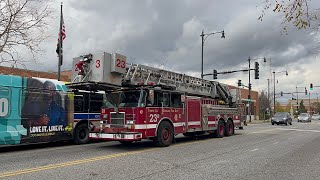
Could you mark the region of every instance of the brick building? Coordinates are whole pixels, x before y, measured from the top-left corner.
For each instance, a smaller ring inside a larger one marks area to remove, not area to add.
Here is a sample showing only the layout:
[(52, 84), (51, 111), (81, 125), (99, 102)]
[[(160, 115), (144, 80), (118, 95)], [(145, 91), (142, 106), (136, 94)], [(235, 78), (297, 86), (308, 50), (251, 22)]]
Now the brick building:
[[(252, 114), (251, 119), (259, 120), (259, 93), (256, 91), (251, 90), (251, 110)], [(241, 101), (246, 105), (245, 112), (247, 115), (247, 120), (249, 120), (249, 113), (248, 98), (249, 90), (247, 89), (241, 88), (234, 86), (230, 86), (229, 84), (229, 89), (238, 89), (239, 91)]]
[[(0, 74), (14, 75), (18, 76), (27, 77), (38, 77), (42, 78), (57, 79), (57, 73), (55, 72), (45, 72), (37, 71), (22, 69), (17, 68), (9, 67), (0, 66)], [(67, 81), (69, 82), (71, 78), (71, 76), (65, 75), (61, 73), (61, 81)]]

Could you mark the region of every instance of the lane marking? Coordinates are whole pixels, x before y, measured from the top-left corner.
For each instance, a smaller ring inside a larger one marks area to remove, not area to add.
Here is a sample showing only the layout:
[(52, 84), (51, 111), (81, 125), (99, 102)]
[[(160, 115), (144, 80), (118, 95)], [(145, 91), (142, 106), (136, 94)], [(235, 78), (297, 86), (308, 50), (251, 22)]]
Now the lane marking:
[(143, 152), (152, 151), (158, 148), (153, 148), (151, 149), (143, 150), (139, 150), (131, 152), (122, 153), (114, 154), (103, 156), (96, 157), (85, 159), (73, 161), (66, 162), (62, 163), (54, 164), (32, 168), (24, 169), (10, 172), (0, 173), (0, 178), (6, 177), (19, 175), (24, 174), (41, 171), (52, 169), (54, 169), (62, 167), (75, 165), (80, 164), (97, 161), (114, 158), (124, 156), (131, 155)]
[(252, 150), (250, 151), (252, 152), (257, 151), (259, 149), (257, 148)]
[(320, 130), (316, 130), (302, 129), (292, 129), (282, 128), (278, 128), (279, 130), (292, 131), (308, 132), (318, 132), (319, 134)]
[[(120, 153), (113, 154), (109, 155), (94, 157), (80, 160), (70, 161), (62, 163), (53, 164), (49, 165), (36, 167), (34, 168), (30, 168), (19, 170), (8, 172), (0, 173), (0, 178), (15, 176), (25, 174), (42, 171), (46, 170), (55, 169), (63, 167), (76, 165), (81, 164), (98, 161), (115, 158), (120, 157), (137, 154), (144, 152), (147, 152), (162, 149), (160, 148), (149, 148), (151, 149), (138, 150), (130, 152)], [(179, 144), (174, 144), (169, 147), (176, 147), (194, 144), (210, 141), (219, 140), (221, 140), (222, 138), (218, 138), (216, 139), (211, 139), (199, 140), (191, 142), (187, 142)], [(228, 137), (224, 137), (223, 139), (225, 139)]]
[[(66, 162), (62, 163), (54, 164), (32, 168), (25, 169), (14, 171), (2, 173), (0, 173), (0, 178), (14, 176), (25, 174), (29, 173), (42, 171), (51, 169), (55, 169), (63, 167), (76, 165), (86, 163), (98, 161), (115, 158), (125, 156), (132, 155), (144, 152), (153, 151), (158, 149), (160, 148), (150, 148), (152, 149), (138, 150), (130, 152), (113, 154), (104, 156), (101, 156), (90, 158), (85, 159)], [(266, 132), (270, 131), (281, 130), (303, 131), (312, 132), (320, 132), (319, 130), (312, 130), (292, 129), (279, 128), (276, 128), (272, 129), (267, 129), (259, 131), (257, 131), (249, 133), (244, 133), (247, 134), (254, 134)], [(223, 138), (218, 138), (220, 139), (212, 139), (200, 140), (192, 142), (188, 142), (179, 144), (175, 144), (170, 147), (176, 147), (194, 144), (210, 141), (216, 140), (220, 140)], [(257, 149), (253, 149), (252, 152), (259, 150)]]
[(258, 131), (247, 133), (244, 134), (254, 134), (266, 132), (270, 131), (274, 131), (278, 129), (276, 128), (272, 129), (267, 129), (259, 131)]
[(274, 145), (279, 143), (280, 142), (276, 142), (272, 144), (274, 144)]

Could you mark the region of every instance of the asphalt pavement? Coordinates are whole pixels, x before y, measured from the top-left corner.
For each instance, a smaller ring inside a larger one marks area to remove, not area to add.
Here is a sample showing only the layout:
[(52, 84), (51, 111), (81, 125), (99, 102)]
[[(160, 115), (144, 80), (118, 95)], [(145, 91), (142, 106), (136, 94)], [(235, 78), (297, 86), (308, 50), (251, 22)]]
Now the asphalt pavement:
[(320, 121), (313, 121), (309, 123), (295, 123), (291, 126), (279, 125), (272, 126), (270, 123), (250, 124), (242, 130), (236, 130), (235, 136), (220, 138), (211, 138), (207, 136), (202, 136), (195, 139), (181, 136), (176, 137), (176, 141), (172, 146), (164, 148), (154, 147), (151, 141), (142, 141), (128, 146), (115, 142), (94, 143), (83, 145), (74, 145), (70, 143), (58, 143), (16, 147), (0, 148), (0, 179), (73, 179), (181, 179), (291, 179), (319, 179), (320, 175)]

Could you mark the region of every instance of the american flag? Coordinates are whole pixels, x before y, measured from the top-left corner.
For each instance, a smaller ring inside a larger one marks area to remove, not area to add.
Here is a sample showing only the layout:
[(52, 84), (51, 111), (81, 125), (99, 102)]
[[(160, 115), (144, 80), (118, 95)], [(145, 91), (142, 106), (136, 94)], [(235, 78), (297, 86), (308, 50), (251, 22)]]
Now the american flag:
[[(66, 34), (64, 21), (62, 12), (61, 10), (61, 15), (60, 26), (60, 30), (58, 34), (58, 41), (56, 51), (57, 54), (62, 56), (62, 49), (63, 49), (62, 47), (63, 41), (66, 37)], [(59, 54), (59, 50), (60, 36), (62, 37), (61, 48), (61, 54)], [(62, 57), (61, 60), (60, 65), (62, 65)], [(61, 32), (61, 36), (60, 34)]]

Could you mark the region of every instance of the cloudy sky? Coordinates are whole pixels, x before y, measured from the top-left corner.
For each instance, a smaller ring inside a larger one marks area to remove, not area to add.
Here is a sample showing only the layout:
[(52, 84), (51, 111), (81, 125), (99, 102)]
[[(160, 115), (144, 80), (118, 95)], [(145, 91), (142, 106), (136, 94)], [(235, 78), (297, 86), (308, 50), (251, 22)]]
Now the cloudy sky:
[[(64, 63), (61, 69), (66, 70), (71, 69), (72, 58), (84, 54), (104, 51), (111, 52), (117, 52), (128, 57), (127, 62), (148, 64), (200, 77), (201, 69), (201, 31), (208, 33), (224, 30), (226, 38), (221, 39), (219, 34), (211, 36), (205, 41), (204, 52), (204, 73), (210, 73), (214, 69), (221, 71), (244, 69), (248, 67), (248, 57), (256, 58), (267, 57), (268, 63), (263, 63), (260, 59), (260, 80), (252, 80), (252, 89), (260, 91), (267, 90), (267, 79), (271, 78), (271, 71), (288, 71), (289, 75), (285, 77), (285, 73), (277, 73), (275, 79), (279, 82), (276, 86), (277, 92), (294, 92), (296, 86), (303, 87), (309, 87), (310, 82), (320, 86), (320, 81), (318, 77), (320, 62), (318, 55), (319, 39), (318, 33), (309, 31), (290, 29), (287, 35), (281, 32), (281, 17), (272, 12), (268, 12), (262, 22), (257, 20), (263, 7), (259, 6), (263, 0), (243, 0), (239, 1), (229, 0), (179, 0), (174, 1), (170, 0), (123, 0), (119, 1), (113, 0), (63, 0), (63, 6), (64, 18), (67, 36), (64, 42)], [(59, 22), (60, 1), (52, 0), (51, 7), (55, 12), (54, 17), (47, 32), (51, 37), (46, 40), (42, 46), (45, 51), (38, 59), (38, 64), (26, 64), (28, 69), (48, 71), (57, 71), (57, 57), (55, 51)], [(241, 79), (243, 83), (248, 84), (248, 73), (238, 73), (229, 75), (217, 75), (220, 82), (236, 85), (237, 80)], [(320, 7), (320, 3), (315, 2), (311, 7)], [(314, 97), (317, 91), (320, 97), (320, 90), (313, 90)], [(308, 98), (302, 93), (299, 97)], [(291, 94), (284, 97), (291, 98)], [(302, 87), (299, 91), (305, 91)]]

